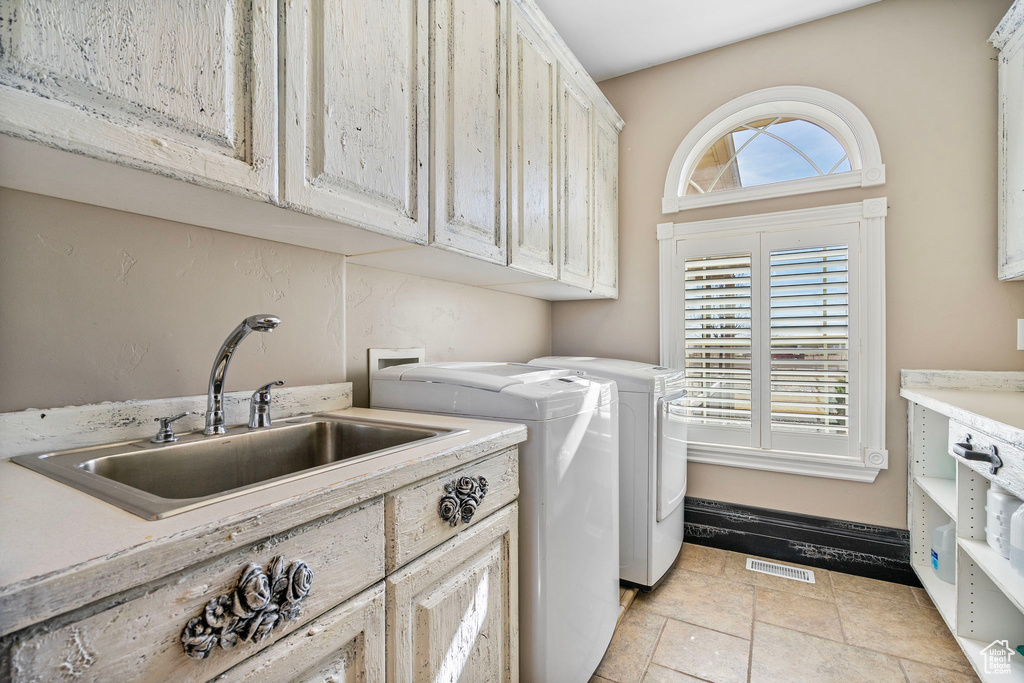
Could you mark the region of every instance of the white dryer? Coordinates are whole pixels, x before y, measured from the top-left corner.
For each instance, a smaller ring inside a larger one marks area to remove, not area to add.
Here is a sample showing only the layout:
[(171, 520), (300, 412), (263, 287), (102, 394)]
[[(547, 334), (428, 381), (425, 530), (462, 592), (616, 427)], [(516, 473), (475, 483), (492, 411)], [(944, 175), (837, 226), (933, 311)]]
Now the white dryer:
[(584, 372), (587, 377), (614, 380), (618, 387), (620, 406), (620, 467), (619, 472), (620, 498), (620, 576), (623, 581), (646, 589), (655, 586), (678, 557), (684, 537), (684, 499), (686, 488), (686, 450), (687, 428), (677, 404), (685, 397), (683, 372), (669, 368), (631, 361), (590, 357), (542, 357), (530, 362), (540, 366), (557, 367)]
[(520, 679), (528, 683), (586, 683), (595, 671), (610, 642), (619, 612), (618, 521), (618, 401), (614, 382), (585, 378), (572, 371), (523, 364), (453, 362), (394, 366), (378, 372), (373, 382), (373, 407), (467, 416), (526, 424), (528, 440), (520, 445), (519, 551)]

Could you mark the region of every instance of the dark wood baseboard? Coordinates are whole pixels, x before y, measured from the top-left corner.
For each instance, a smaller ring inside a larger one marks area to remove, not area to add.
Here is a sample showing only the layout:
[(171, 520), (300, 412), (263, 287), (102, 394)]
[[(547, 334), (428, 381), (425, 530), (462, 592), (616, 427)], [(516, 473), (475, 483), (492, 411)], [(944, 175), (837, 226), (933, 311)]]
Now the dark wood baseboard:
[(905, 530), (688, 497), (685, 501), (685, 538), (687, 542), (798, 564), (914, 586), (921, 586), (909, 563), (909, 532)]

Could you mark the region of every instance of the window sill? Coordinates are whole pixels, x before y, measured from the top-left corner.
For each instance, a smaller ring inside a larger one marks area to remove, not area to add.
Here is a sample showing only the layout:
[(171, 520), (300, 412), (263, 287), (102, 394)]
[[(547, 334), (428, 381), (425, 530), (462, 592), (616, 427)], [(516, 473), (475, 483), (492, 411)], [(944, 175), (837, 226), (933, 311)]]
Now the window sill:
[(880, 470), (888, 468), (887, 452), (880, 449), (863, 449), (864, 458), (841, 456), (802, 454), (718, 444), (689, 442), (687, 456), (689, 462), (744, 468), (826, 478), (872, 483)]

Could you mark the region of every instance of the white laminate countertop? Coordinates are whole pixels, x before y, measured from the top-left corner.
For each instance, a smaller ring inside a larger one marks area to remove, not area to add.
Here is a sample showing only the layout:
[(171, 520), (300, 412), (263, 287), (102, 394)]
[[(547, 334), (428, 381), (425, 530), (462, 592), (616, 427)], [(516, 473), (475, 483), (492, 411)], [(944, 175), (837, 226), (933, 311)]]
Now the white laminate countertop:
[[(1024, 449), (1024, 391), (1020, 390), (1021, 372), (985, 373), (926, 371), (903, 371), (903, 386), (899, 392), (902, 397), (987, 434)], [(953, 386), (957, 381), (962, 381), (961, 387)], [(931, 381), (936, 377), (945, 381)]]
[(251, 493), (152, 522), (9, 461), (0, 462), (0, 633), (1, 635), (172, 573), (182, 568), (343, 508), (358, 503), (526, 440), (526, 427), (517, 424), (374, 409), (350, 408), (333, 414), (395, 422), (466, 429), (466, 432)]

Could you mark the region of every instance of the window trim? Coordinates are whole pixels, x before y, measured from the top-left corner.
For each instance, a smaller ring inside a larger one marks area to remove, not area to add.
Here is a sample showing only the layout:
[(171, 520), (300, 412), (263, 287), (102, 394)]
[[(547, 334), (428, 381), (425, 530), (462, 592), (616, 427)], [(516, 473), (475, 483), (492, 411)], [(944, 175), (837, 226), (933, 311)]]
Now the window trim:
[(675, 290), (674, 265), (678, 243), (688, 239), (772, 232), (842, 223), (858, 223), (858, 241), (862, 255), (858, 268), (861, 320), (861, 350), (857, 375), (862, 408), (858, 434), (849, 436), (858, 443), (857, 456), (817, 455), (731, 445), (690, 442), (688, 446), (689, 461), (872, 483), (880, 470), (888, 468), (888, 454), (885, 447), (885, 292), (884, 233), (887, 199), (880, 197), (854, 203), (730, 218), (678, 223), (661, 223), (656, 227), (659, 242), (660, 318), (661, 365), (672, 366), (678, 347), (684, 343), (683, 335), (678, 335), (677, 305), (672, 295)]
[[(838, 95), (821, 89), (803, 86), (780, 86), (752, 92), (726, 103), (704, 118), (681, 142), (674, 155), (666, 177), (662, 206), (662, 213), (673, 213), (687, 209), (852, 187), (867, 187), (885, 184), (885, 170), (877, 138), (867, 118), (855, 105)], [(762, 118), (790, 114), (820, 125), (834, 136), (849, 151), (852, 171), (695, 195), (685, 194), (685, 185), (693, 168), (700, 160), (708, 146), (743, 123)]]

